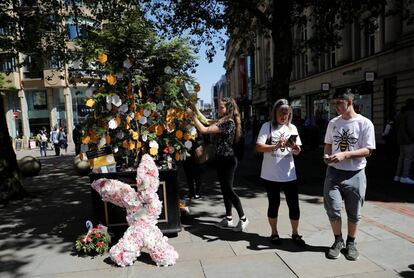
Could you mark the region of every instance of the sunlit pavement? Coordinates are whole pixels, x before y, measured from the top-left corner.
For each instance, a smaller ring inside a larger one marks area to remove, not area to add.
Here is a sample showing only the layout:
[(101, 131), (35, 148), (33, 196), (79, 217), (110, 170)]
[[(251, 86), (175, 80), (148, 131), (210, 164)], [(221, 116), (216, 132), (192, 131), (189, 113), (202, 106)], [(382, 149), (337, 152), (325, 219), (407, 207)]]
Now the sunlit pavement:
[[(395, 163), (379, 151), (369, 160), (367, 170), (368, 183), (367, 200), (364, 205), (362, 221), (357, 239), (360, 259), (354, 262), (348, 261), (342, 256), (336, 260), (328, 260), (324, 254), (333, 241), (328, 220), (323, 207), (322, 190), (325, 168), (321, 159), (322, 149), (303, 152), (296, 162), (300, 185), (300, 199), (301, 213), (300, 232), (307, 243), (307, 247), (298, 247), (291, 242), (287, 207), (285, 201), (281, 203), (278, 228), (283, 242), (278, 246), (271, 245), (268, 239), (270, 231), (266, 219), (267, 199), (259, 180), (260, 156), (252, 152), (252, 146), (246, 146), (246, 154), (238, 168), (236, 179), (236, 190), (242, 198), (242, 204), (251, 224), (244, 233), (218, 229), (214, 226), (223, 216), (224, 208), (216, 178), (213, 163), (204, 166), (202, 198), (194, 201), (187, 200), (191, 214), (182, 218), (183, 229), (177, 236), (168, 240), (179, 251), (180, 257), (176, 265), (164, 268), (157, 267), (144, 252), (131, 267), (121, 268), (113, 265), (107, 255), (94, 257), (79, 257), (73, 250), (73, 244), (77, 236), (85, 231), (84, 224), (87, 219), (91, 219), (92, 211), (88, 178), (78, 176), (72, 166), (74, 153), (72, 145), (65, 156), (55, 157), (53, 151), (48, 151), (48, 157), (40, 159), (43, 166), (39, 176), (24, 179), (24, 183), (31, 196), (0, 209), (0, 277), (271, 277), (414, 277), (414, 186), (392, 182)], [(186, 187), (183, 175), (180, 171), (179, 178), (181, 196), (186, 196)], [(28, 155), (40, 156), (38, 150), (16, 152), (18, 158)]]

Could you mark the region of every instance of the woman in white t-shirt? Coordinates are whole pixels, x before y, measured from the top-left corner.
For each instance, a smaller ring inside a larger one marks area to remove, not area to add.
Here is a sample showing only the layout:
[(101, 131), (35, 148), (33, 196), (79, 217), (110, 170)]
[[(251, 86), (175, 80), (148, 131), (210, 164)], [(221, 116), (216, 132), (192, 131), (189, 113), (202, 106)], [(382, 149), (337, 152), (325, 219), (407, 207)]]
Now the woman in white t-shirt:
[(266, 187), (269, 204), (267, 215), (271, 230), (271, 234), (270, 239), (272, 244), (279, 244), (281, 243), (277, 227), (278, 210), (280, 205), (280, 190), (284, 191), (289, 210), (289, 216), (292, 228), (292, 238), (295, 243), (304, 246), (305, 242), (298, 233), (299, 216), (300, 216), (297, 180), (293, 155), (298, 155), (301, 151), (300, 147), (302, 144), (296, 126), (291, 123), (292, 119), (292, 109), (286, 99), (281, 99), (275, 102), (273, 107), (270, 121), (263, 124), (259, 133), (256, 143), (256, 151), (264, 153), (261, 171), (261, 178)]

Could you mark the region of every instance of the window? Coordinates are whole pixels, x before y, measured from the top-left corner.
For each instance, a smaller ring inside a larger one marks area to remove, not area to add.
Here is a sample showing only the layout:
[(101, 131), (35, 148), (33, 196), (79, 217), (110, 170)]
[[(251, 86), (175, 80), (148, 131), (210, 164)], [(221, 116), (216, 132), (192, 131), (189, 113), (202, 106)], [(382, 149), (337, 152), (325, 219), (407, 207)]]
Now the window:
[(88, 26), (92, 26), (96, 23), (95, 22), (89, 19), (85, 18), (80, 18), (79, 17), (77, 21), (74, 21), (73, 17), (68, 17), (67, 20), (67, 28), (68, 36), (70, 40), (76, 39), (78, 37), (87, 35), (86, 34), (86, 27)]
[(10, 25), (6, 25), (8, 26), (4, 26), (0, 27), (0, 36), (9, 36), (13, 35), (12, 28)]
[(304, 58), (304, 68), (305, 76), (307, 76), (309, 72), (309, 69), (308, 56), (306, 52), (304, 55), (305, 60)]
[(21, 6), (34, 6), (38, 4), (38, 1), (36, 0), (21, 0)]
[(62, 64), (58, 57), (56, 56), (51, 56), (47, 61), (47, 66), (46, 64), (47, 69), (57, 69), (62, 68)]
[(57, 30), (58, 20), (56, 16), (57, 15), (48, 15), (45, 20), (45, 30), (49, 32), (55, 32)]
[(373, 33), (366, 33), (365, 39), (366, 41), (365, 46), (366, 44), (366, 52), (367, 56), (369, 56), (375, 54), (375, 34)]
[(335, 47), (332, 47), (331, 51), (330, 52), (330, 68), (334, 68), (336, 65), (336, 54), (335, 50), (336, 51)]
[(3, 72), (7, 72), (16, 71), (16, 59), (17, 58), (6, 55), (1, 55), (0, 58), (0, 71)]
[(23, 68), (23, 77), (27, 79), (42, 78), (43, 78), (43, 69), (40, 65), (40, 61), (37, 60), (32, 57), (33, 56), (28, 55), (25, 59), (25, 65)]
[(33, 109), (36, 110), (47, 110), (47, 96), (45, 91), (36, 91), (32, 92), (33, 105)]

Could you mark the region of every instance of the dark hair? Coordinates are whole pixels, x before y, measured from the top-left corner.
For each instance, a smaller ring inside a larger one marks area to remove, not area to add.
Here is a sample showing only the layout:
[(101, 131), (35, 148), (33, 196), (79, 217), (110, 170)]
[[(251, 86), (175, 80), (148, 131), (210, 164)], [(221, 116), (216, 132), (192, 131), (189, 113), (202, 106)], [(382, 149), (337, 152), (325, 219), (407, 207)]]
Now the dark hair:
[(336, 99), (353, 100), (354, 98), (354, 92), (353, 94), (352, 89), (349, 88), (345, 90), (338, 90), (334, 92), (331, 98), (332, 99)]

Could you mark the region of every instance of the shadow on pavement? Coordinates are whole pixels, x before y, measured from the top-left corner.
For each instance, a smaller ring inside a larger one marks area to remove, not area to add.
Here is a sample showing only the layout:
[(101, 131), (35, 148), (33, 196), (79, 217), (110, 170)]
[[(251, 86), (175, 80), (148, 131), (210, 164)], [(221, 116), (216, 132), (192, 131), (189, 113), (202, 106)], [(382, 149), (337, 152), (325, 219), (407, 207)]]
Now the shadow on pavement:
[(185, 230), (207, 242), (213, 242), (218, 240), (232, 242), (245, 241), (249, 243), (249, 244), (246, 248), (253, 251), (270, 250), (281, 250), (291, 252), (318, 252), (325, 253), (329, 247), (321, 246), (313, 246), (309, 245), (303, 246), (299, 246), (293, 242), (290, 238), (281, 238), (281, 245), (275, 245), (271, 244), (269, 238), (256, 233), (242, 232), (235, 232), (230, 229), (220, 229), (215, 226), (216, 222), (196, 219), (201, 215), (189, 215), (182, 219), (182, 221)]
[(399, 273), (400, 276), (406, 278), (414, 278), (414, 264), (410, 265), (407, 267), (413, 271), (403, 271)]
[(12, 202), (6, 207), (0, 209), (1, 216), (0, 225), (0, 238), (7, 239), (0, 241), (0, 274), (8, 274), (14, 277), (24, 276), (20, 270), (49, 252), (70, 253), (73, 249), (74, 242), (78, 235), (86, 231), (85, 222), (91, 214), (90, 190), (87, 177), (80, 177), (74, 172), (72, 164), (73, 156), (41, 158), (42, 168), (39, 176), (24, 178), (23, 183), (29, 194), (25, 199)]

